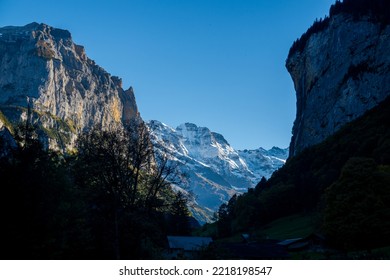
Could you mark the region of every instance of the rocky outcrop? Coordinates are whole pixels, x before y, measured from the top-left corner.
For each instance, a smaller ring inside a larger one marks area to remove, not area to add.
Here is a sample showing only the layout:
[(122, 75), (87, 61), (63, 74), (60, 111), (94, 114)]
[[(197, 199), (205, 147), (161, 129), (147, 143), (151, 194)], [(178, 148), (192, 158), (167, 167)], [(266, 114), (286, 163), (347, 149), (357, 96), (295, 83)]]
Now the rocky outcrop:
[(97, 125), (107, 128), (113, 125), (122, 123), (138, 116), (138, 112), (132, 88), (123, 91), (121, 79), (112, 76), (92, 60), (88, 58), (83, 47), (75, 44), (72, 40), (71, 34), (67, 31), (51, 27), (44, 24), (33, 23), (22, 27), (8, 27), (0, 28), (0, 109), (10, 123), (15, 123), (26, 118), (27, 106), (31, 107), (33, 114), (32, 119), (44, 133), (40, 135), (50, 148), (62, 149), (71, 148), (78, 133), (91, 127)]
[(3, 156), (8, 156), (10, 151), (17, 146), (16, 141), (15, 141), (11, 132), (8, 127), (11, 124), (7, 124), (5, 116), (0, 112), (0, 148), (1, 146), (0, 153), (0, 158), (5, 157)]
[[(369, 16), (358, 16), (343, 12), (329, 17), (323, 22), (317, 23), (318, 30), (312, 27), (310, 35), (303, 36), (304, 42), (295, 43), (296, 50), (290, 52), (286, 62), (286, 66), (293, 79), (297, 97), (297, 113), (293, 128), (293, 134), (290, 146), (290, 157), (298, 154), (305, 148), (321, 142), (341, 128), (345, 124), (364, 114), (368, 110), (376, 106), (390, 94), (390, 25), (376, 20)], [(340, 3), (336, 8), (344, 5)]]

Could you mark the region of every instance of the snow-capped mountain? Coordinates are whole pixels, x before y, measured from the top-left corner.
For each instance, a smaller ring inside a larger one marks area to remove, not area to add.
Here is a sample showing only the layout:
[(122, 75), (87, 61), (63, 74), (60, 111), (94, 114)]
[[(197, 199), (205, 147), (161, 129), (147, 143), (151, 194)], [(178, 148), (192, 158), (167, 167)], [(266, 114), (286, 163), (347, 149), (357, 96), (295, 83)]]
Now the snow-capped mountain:
[(267, 178), (277, 169), (283, 165), (288, 155), (288, 149), (273, 148), (269, 150), (262, 149), (238, 151), (233, 148), (222, 135), (211, 131), (207, 128), (188, 123), (183, 124), (174, 129), (158, 121), (153, 120), (147, 123), (156, 153), (167, 155), (171, 161), (178, 165), (181, 174), (184, 174), (180, 183), (174, 186), (179, 189), (192, 192), (194, 197), (190, 204), (191, 211), (197, 220), (201, 222), (209, 222), (221, 204), (229, 200), (232, 195), (243, 192), (257, 184), (263, 176)]

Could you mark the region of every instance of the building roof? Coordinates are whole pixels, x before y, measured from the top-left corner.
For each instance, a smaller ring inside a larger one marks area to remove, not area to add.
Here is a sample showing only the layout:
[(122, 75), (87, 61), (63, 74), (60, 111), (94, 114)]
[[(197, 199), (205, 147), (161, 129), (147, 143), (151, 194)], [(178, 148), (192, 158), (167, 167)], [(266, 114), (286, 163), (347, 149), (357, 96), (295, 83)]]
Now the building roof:
[(167, 236), (170, 250), (171, 249), (182, 249), (186, 251), (198, 251), (202, 248), (207, 246), (213, 241), (211, 237), (203, 237), (181, 236)]
[(287, 246), (288, 246), (298, 241), (300, 241), (304, 239), (302, 238), (295, 238), (293, 239), (287, 239), (282, 241), (278, 243), (278, 245)]

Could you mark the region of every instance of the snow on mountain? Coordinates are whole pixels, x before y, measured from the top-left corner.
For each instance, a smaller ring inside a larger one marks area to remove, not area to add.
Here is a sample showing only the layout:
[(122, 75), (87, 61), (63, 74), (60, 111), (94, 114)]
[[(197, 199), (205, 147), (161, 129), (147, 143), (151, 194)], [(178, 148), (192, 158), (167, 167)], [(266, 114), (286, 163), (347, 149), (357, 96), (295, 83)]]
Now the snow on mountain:
[(264, 150), (266, 149), (261, 148), (254, 150), (248, 150), (238, 151), (240, 157), (245, 161), (249, 168), (253, 173), (256, 177), (257, 183), (263, 176), (269, 178), (272, 174), (272, 173), (283, 165), (288, 157), (288, 149), (283, 149), (276, 147), (274, 147), (269, 150)]
[(180, 183), (175, 188), (193, 193), (193, 198), (190, 204), (190, 209), (197, 220), (201, 222), (211, 222), (214, 212), (218, 210), (219, 206), (229, 200), (232, 195), (243, 192), (257, 184), (263, 176), (269, 178), (273, 172), (283, 165), (288, 155), (288, 149), (282, 149), (275, 147), (269, 150), (262, 149), (238, 151), (233, 148), (222, 135), (211, 131), (207, 128), (188, 123), (183, 124), (174, 129), (158, 121), (153, 120), (147, 123), (156, 153), (167, 155), (172, 163), (177, 164), (181, 174), (184, 174)]

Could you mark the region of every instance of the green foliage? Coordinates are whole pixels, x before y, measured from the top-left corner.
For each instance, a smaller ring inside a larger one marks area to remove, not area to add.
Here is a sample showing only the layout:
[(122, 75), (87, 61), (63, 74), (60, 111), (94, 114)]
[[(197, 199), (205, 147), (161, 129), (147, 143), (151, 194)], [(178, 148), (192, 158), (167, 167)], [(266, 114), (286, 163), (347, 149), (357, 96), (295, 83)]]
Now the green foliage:
[(299, 214), (289, 216), (278, 219), (262, 227), (259, 233), (260, 235), (270, 239), (277, 239), (281, 240), (286, 239), (297, 238), (309, 236), (315, 229), (316, 216), (312, 214), (304, 214), (306, 215)]
[(193, 234), (196, 236), (208, 237), (217, 238), (218, 229), (217, 228), (217, 223), (206, 223), (206, 224), (199, 228), (194, 231)]
[(217, 233), (218, 237), (224, 237), (229, 236), (232, 232), (232, 225), (231, 221), (235, 216), (235, 207), (237, 200), (237, 195), (235, 195), (229, 200), (228, 204), (225, 203), (220, 206), (218, 212), (217, 217), (218, 215), (217, 228)]
[(326, 206), (324, 220), (324, 225), (325, 231), (331, 242), (338, 247), (346, 249), (367, 249), (387, 244), (390, 237), (390, 166), (378, 166), (374, 160), (369, 158), (351, 158), (343, 167), (340, 178), (326, 190)]
[[(382, 246), (390, 229), (390, 224), (385, 221), (390, 210), (387, 190), (389, 186), (388, 179), (390, 172), (390, 97), (375, 108), (356, 120), (348, 124), (335, 134), (322, 143), (307, 149), (300, 154), (292, 158), (268, 180), (262, 179), (255, 188), (240, 196), (220, 208), (219, 220), (217, 224), (219, 229), (219, 236), (224, 237), (233, 235), (238, 232), (257, 231), (265, 225), (280, 218), (309, 213), (317, 213), (316, 223), (311, 228), (312, 232), (325, 230), (335, 246), (352, 248), (358, 247), (357, 243), (364, 244), (365, 248), (376, 245), (369, 239), (376, 239)], [(354, 193), (366, 199), (360, 202), (351, 195)], [(343, 234), (338, 234), (337, 225), (343, 225)], [(361, 163), (353, 158), (364, 158), (365, 164)], [(322, 226), (324, 211), (326, 216), (324, 227)], [(374, 235), (375, 230), (382, 233), (378, 235)], [(371, 169), (368, 168), (367, 162), (371, 162)], [(359, 207), (366, 210), (359, 212)], [(349, 237), (354, 231), (354, 237)], [(373, 212), (369, 212), (368, 205)]]

